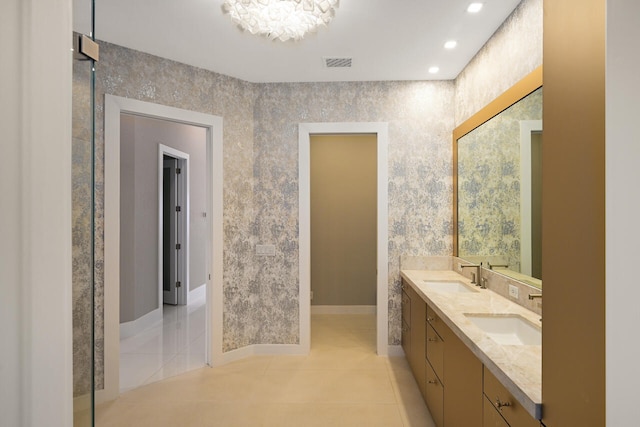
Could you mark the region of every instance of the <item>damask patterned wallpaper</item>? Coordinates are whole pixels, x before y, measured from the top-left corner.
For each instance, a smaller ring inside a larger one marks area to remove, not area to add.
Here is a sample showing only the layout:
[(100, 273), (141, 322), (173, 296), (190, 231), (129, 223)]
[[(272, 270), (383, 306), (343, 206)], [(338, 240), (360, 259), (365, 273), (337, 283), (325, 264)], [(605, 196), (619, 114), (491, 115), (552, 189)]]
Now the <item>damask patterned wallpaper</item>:
[(542, 120), (542, 88), (533, 93), (458, 140), (458, 232), (459, 256), (466, 258), (475, 256), (490, 257), (498, 263), (508, 265), (511, 270), (520, 271), (521, 249), (521, 157), (520, 120)]
[[(101, 41), (101, 61), (97, 64), (96, 207), (96, 388), (101, 388), (103, 366), (102, 362), (104, 162), (104, 93), (222, 116), (224, 121), (224, 313), (223, 351), (228, 351), (255, 343), (286, 344), (298, 342), (298, 253), (297, 126), (298, 122), (359, 121), (389, 122), (389, 344), (400, 344), (400, 256), (450, 255), (452, 251), (452, 224), (451, 133), (457, 122), (471, 114), (541, 63), (541, 20), (542, 0), (525, 0), (456, 81), (308, 83), (254, 84)], [(277, 246), (279, 255), (269, 260), (252, 256), (255, 244), (269, 241)], [(74, 179), (86, 179), (88, 162), (79, 160), (74, 166)], [(82, 194), (74, 199), (74, 212), (85, 210), (89, 200)], [(87, 318), (86, 308), (78, 307), (78, 318)], [(73, 262), (82, 256), (79, 241)]]
[(456, 109), (455, 126), (459, 125), (525, 76), (542, 64), (543, 48), (542, 38), (543, 32), (543, 0), (523, 0), (520, 4), (464, 69), (456, 79)]

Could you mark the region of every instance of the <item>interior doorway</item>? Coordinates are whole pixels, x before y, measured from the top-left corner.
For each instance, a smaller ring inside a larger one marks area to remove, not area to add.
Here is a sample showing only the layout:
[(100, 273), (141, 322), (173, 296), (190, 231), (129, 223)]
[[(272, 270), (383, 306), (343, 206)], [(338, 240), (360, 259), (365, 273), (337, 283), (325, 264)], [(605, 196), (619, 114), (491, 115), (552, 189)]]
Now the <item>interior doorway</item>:
[(375, 322), (376, 326), (376, 353), (381, 356), (389, 355), (390, 348), (388, 341), (388, 200), (388, 124), (380, 122), (351, 123), (299, 123), (299, 225), (300, 229), (299, 240), (299, 257), (300, 290), (299, 295), (300, 317), (300, 348), (309, 353), (311, 341), (311, 252), (310, 145), (311, 135), (342, 134), (372, 134), (376, 136), (377, 197), (376, 206), (376, 286)]
[(161, 173), (158, 178), (159, 210), (159, 260), (159, 282), (164, 304), (179, 305), (186, 305), (188, 301), (188, 291), (191, 286), (189, 279), (190, 250), (190, 229), (189, 225), (190, 209), (189, 154), (164, 145), (160, 143), (158, 169)]
[[(105, 99), (105, 160), (104, 275), (104, 358), (105, 362), (104, 389), (96, 392), (96, 403), (115, 399), (120, 391), (120, 312), (123, 301), (120, 297), (121, 258), (120, 254), (121, 226), (120, 216), (121, 192), (127, 187), (121, 187), (120, 170), (133, 170), (121, 163), (121, 159), (130, 159), (136, 156), (121, 156), (121, 118), (127, 114), (196, 126), (205, 129), (205, 150), (202, 156), (206, 165), (202, 184), (196, 187), (204, 193), (205, 207), (200, 213), (202, 229), (198, 232), (206, 239), (205, 250), (199, 251), (205, 262), (204, 286), (197, 287), (204, 302), (200, 317), (204, 318), (202, 339), (206, 364), (213, 365), (222, 363), (222, 261), (223, 239), (222, 214), (223, 208), (223, 185), (222, 118), (210, 115), (106, 94)], [(150, 215), (140, 215), (141, 220), (147, 222), (146, 226), (158, 229), (157, 219), (159, 215), (158, 201), (147, 203), (154, 208)], [(155, 259), (155, 278), (158, 274), (158, 238), (153, 240), (156, 248), (151, 254)], [(140, 195), (137, 200), (144, 203), (149, 194), (158, 194), (157, 183), (154, 190)], [(143, 157), (151, 162), (157, 170), (158, 158), (156, 147), (156, 155)], [(153, 287), (157, 305), (159, 282), (156, 277)]]
[(373, 134), (338, 134), (334, 135), (311, 135), (311, 297), (312, 313), (352, 314), (375, 313), (376, 297), (377, 185), (377, 136)]

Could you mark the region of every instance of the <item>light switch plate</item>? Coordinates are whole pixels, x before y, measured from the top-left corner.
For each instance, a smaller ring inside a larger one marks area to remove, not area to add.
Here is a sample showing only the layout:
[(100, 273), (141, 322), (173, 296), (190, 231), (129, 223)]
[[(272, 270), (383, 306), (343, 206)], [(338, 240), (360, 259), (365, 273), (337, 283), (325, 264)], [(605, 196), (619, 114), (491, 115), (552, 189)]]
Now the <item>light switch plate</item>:
[(509, 296), (513, 298), (518, 299), (519, 295), (519, 291), (518, 287), (513, 285), (509, 285)]

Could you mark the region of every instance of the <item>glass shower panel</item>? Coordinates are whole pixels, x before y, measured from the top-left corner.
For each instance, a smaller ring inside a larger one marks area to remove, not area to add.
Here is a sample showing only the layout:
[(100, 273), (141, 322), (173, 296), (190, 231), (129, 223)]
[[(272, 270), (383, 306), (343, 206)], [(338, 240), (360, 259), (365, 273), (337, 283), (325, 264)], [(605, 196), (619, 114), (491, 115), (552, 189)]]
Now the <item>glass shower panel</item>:
[(72, 106), (72, 202), (73, 284), (72, 288), (73, 308), (73, 386), (74, 408), (74, 427), (86, 427), (94, 425), (94, 187), (94, 72), (94, 60), (84, 55), (80, 51), (82, 34), (93, 40), (93, 0), (73, 0), (74, 21), (73, 44), (74, 48)]

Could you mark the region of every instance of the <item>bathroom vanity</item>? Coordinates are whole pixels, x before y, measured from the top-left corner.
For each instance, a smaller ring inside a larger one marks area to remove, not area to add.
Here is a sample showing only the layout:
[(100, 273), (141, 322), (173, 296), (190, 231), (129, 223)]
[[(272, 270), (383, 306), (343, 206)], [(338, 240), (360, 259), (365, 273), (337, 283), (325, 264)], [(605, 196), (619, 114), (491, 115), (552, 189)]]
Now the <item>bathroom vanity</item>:
[(539, 427), (542, 413), (541, 396), (541, 373), (542, 357), (540, 316), (488, 289), (482, 289), (470, 283), (469, 279), (453, 271), (402, 270), (402, 345), (421, 392), (438, 427), (504, 427)]

